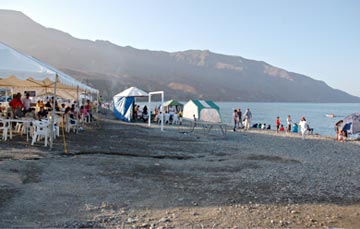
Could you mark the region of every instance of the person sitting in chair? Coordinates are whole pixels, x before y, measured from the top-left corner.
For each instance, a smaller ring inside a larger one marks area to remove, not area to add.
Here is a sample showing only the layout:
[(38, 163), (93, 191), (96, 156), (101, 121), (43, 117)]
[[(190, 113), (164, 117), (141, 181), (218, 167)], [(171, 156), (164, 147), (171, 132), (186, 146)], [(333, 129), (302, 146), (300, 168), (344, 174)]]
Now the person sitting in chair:
[(47, 118), (48, 112), (44, 109), (43, 105), (41, 108), (40, 106), (40, 110), (37, 114), (37, 116), (40, 120), (41, 119)]
[(142, 116), (143, 121), (146, 122), (147, 121), (149, 117), (148, 114), (148, 110), (146, 104), (143, 109)]

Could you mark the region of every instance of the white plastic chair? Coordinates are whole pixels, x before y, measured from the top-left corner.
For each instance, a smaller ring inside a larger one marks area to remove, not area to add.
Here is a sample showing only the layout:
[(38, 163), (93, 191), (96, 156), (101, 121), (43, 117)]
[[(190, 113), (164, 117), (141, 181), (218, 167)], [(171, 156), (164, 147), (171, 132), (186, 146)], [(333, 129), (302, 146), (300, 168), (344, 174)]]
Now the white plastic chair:
[(161, 113), (160, 112), (157, 116), (157, 123), (160, 124), (161, 124), (161, 123), (164, 119), (164, 115)]
[(164, 124), (170, 124), (170, 114), (169, 113), (165, 113), (165, 117)]
[[(55, 115), (54, 122), (54, 140), (55, 138), (60, 136), (60, 129), (61, 121), (61, 117), (57, 115)], [(50, 120), (50, 124), (51, 126), (51, 122)]]
[(45, 145), (46, 147), (48, 143), (48, 139), (50, 136), (49, 122), (43, 121), (34, 121), (33, 124), (34, 128), (34, 132), (31, 145), (34, 145), (35, 142), (39, 140), (40, 140), (41, 137), (44, 137), (45, 141)]
[(0, 125), (1, 123), (0, 130), (2, 130), (3, 134), (2, 132), (2, 138), (5, 142), (7, 139), (7, 138), (9, 130), (8, 122), (7, 122), (4, 120), (0, 120)]
[(173, 117), (172, 125), (173, 124), (174, 124), (178, 125), (179, 123), (179, 119), (178, 114), (174, 114)]
[(71, 129), (73, 129), (74, 133), (77, 133), (78, 127), (78, 121), (74, 119), (71, 118), (69, 114), (65, 114), (64, 118), (65, 120), (65, 131), (68, 133), (70, 133)]

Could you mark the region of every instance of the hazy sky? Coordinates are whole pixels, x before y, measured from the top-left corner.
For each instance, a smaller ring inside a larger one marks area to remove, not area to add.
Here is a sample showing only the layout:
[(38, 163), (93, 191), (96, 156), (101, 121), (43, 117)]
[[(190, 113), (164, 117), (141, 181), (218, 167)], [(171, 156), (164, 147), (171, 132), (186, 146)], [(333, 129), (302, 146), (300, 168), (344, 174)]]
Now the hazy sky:
[(304, 74), (318, 80), (323, 80), (331, 87), (343, 90), (351, 94), (360, 96), (360, 0), (198, 0), (17, 0), (0, 0), (0, 8), (17, 10), (21, 11), (42, 25), (64, 31), (78, 38), (94, 40), (108, 40), (121, 46), (130, 46), (141, 49), (169, 51), (182, 51), (190, 49), (207, 49), (213, 52), (240, 56), (250, 59), (261, 60), (278, 67), (294, 72)]

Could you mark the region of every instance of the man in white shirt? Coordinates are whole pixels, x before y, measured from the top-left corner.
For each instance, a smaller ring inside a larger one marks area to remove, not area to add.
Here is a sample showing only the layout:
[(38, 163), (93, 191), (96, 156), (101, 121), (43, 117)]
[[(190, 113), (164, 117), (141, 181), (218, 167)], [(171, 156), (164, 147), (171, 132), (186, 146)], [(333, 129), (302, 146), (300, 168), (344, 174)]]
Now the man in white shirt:
[(26, 97), (24, 98), (22, 102), (24, 107), (24, 111), (27, 112), (29, 111), (31, 105), (31, 101), (29, 93), (26, 93)]
[(244, 115), (245, 121), (245, 130), (249, 130), (251, 125), (252, 114), (249, 108), (248, 107)]

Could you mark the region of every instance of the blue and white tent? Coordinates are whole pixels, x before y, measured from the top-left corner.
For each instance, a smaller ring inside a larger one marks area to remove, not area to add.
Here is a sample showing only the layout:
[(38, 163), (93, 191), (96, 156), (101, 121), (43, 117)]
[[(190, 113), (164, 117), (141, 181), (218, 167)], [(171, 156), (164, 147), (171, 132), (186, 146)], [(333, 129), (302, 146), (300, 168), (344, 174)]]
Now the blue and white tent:
[(135, 97), (147, 97), (148, 95), (149, 94), (142, 90), (135, 87), (131, 87), (121, 92), (113, 97), (113, 110), (115, 117), (121, 120), (128, 122), (130, 122), (132, 118), (133, 110), (133, 106), (135, 101)]

